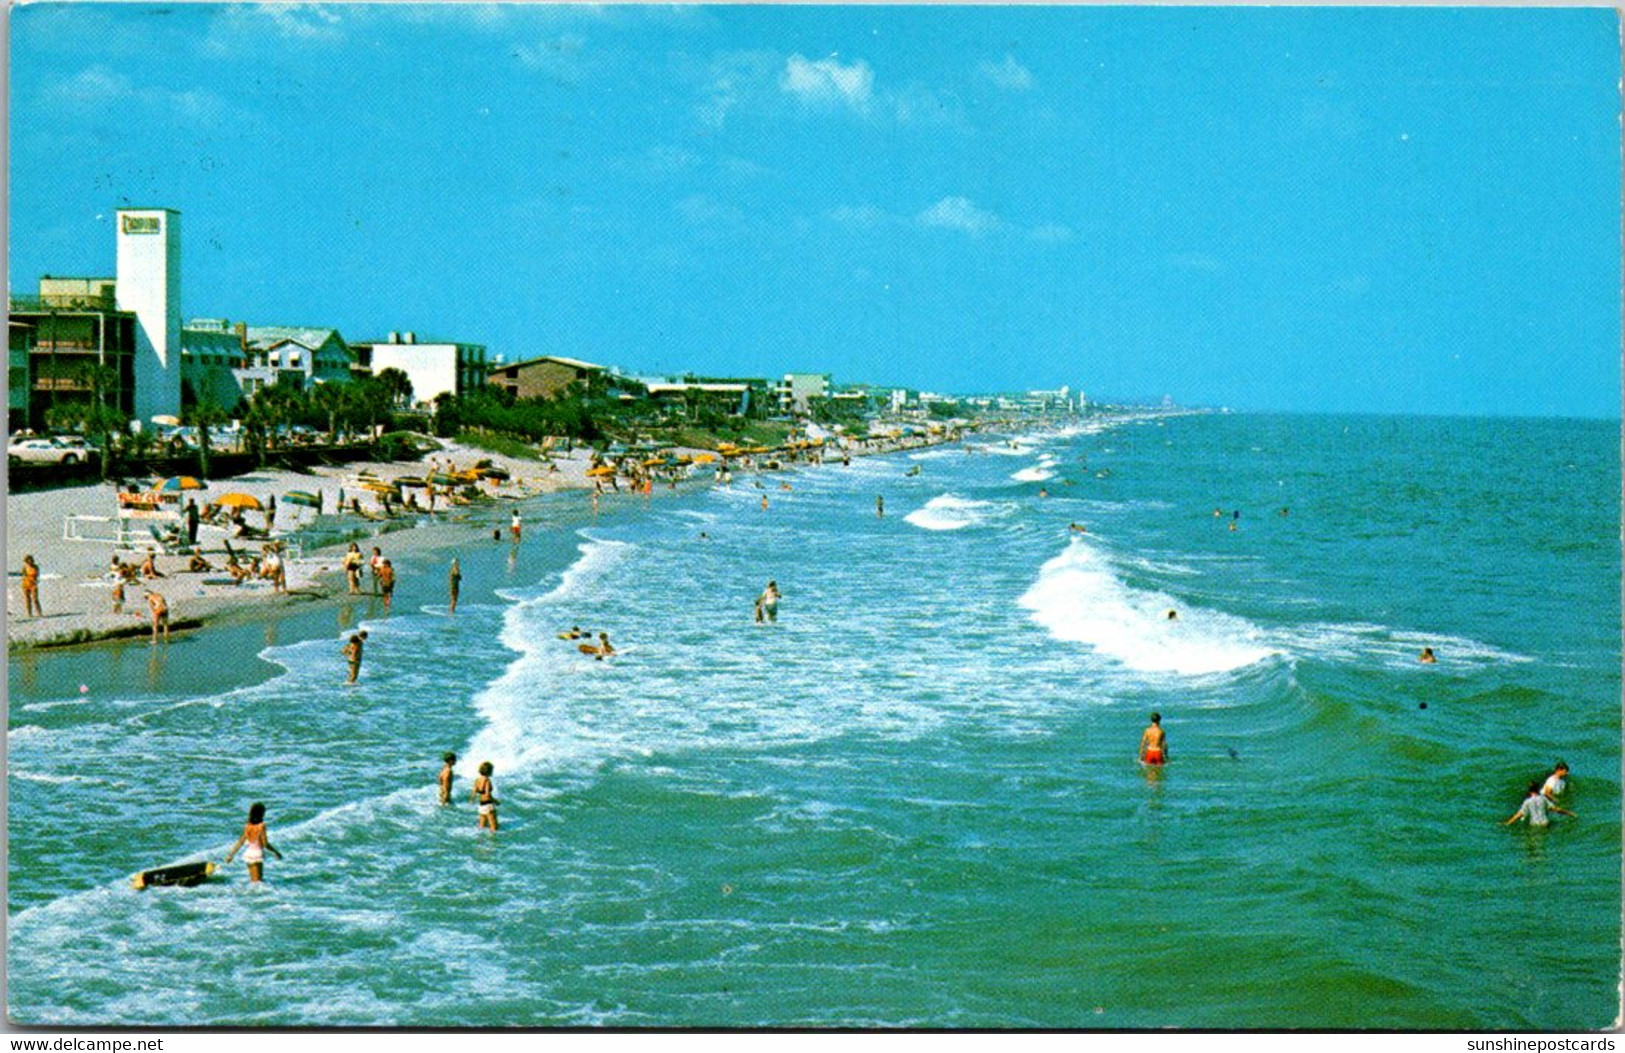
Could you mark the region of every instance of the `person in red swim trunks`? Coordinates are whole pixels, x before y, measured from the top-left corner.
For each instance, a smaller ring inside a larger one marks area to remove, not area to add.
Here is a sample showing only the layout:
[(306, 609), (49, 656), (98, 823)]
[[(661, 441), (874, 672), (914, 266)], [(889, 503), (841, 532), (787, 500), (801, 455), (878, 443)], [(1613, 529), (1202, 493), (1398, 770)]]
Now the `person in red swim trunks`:
[(1143, 732), (1140, 747), (1140, 760), (1147, 765), (1163, 765), (1168, 759), (1168, 753), (1165, 732), (1160, 726), (1161, 714), (1154, 711), (1150, 717), (1151, 724)]

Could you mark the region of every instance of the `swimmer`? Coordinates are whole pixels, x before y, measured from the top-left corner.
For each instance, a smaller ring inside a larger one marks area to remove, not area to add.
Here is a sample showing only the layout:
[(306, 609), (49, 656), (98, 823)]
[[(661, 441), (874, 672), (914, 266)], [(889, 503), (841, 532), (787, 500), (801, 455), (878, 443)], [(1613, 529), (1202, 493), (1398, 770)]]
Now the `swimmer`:
[(767, 496), (764, 494), (761, 499), (760, 506), (762, 511), (766, 512), (769, 508), (769, 502)]
[(1545, 827), (1549, 825), (1547, 812), (1551, 811), (1577, 818), (1574, 813), (1562, 808), (1543, 794), (1541, 783), (1532, 781), (1528, 786), (1527, 795), (1517, 811), (1502, 825), (1511, 825), (1521, 819), (1525, 820), (1530, 827)]
[(1162, 765), (1168, 761), (1168, 751), (1165, 733), (1160, 725), (1161, 717), (1160, 713), (1154, 711), (1150, 716), (1151, 723), (1143, 732), (1140, 747), (1140, 760), (1146, 765)]
[(1080, 534), (1086, 533), (1086, 527), (1078, 523), (1074, 522), (1069, 525), (1069, 531)]
[(611, 644), (608, 636), (606, 632), (599, 632), (599, 643), (597, 649), (597, 659), (601, 660), (606, 657), (615, 655), (617, 653)]
[(572, 626), (568, 632), (562, 632), (558, 634), (559, 639), (572, 640), (580, 639), (584, 637), (590, 637), (590, 633), (584, 631), (578, 626)]
[(454, 778), (454, 768), (457, 758), (456, 753), (448, 752), (443, 755), (444, 766), (438, 777), (439, 803), (444, 806), (450, 805), (452, 789)]
[(1166, 619), (1169, 621), (1174, 621), (1179, 619), (1179, 615), (1176, 609), (1169, 609), (1166, 613)]
[(876, 500), (876, 506), (877, 518), (883, 518), (884, 514), (884, 499), (882, 495), (877, 495)]
[(1047, 498), (1048, 494), (1047, 489), (1041, 487), (1038, 492), (1038, 498)]
[(1437, 659), (1431, 647), (1424, 647), (1419, 656), (1418, 661), (1423, 664), (1435, 664)]
[(782, 596), (775, 582), (771, 580), (756, 602), (756, 621), (761, 622), (765, 619), (776, 624), (778, 604)]
[(517, 542), (521, 540), (522, 529), (520, 513), (516, 510), (511, 514), (510, 528), (513, 541)]
[(482, 829), (488, 828), (494, 832), (498, 830), (497, 806), (499, 802), (494, 795), (494, 784), (491, 777), (495, 769), (490, 761), (481, 762), (478, 770), (479, 774), (472, 786), (471, 797), (478, 805), (478, 827)]
[(363, 630), (351, 636), (340, 652), (347, 659), (349, 672), (346, 683), (353, 684), (357, 682), (363, 659), (365, 641), (368, 635), (367, 631)]
[(455, 613), (459, 595), (462, 576), (458, 559), (454, 557), (451, 563), (448, 576), (449, 596), (449, 613)]
[(1549, 801), (1553, 801), (1566, 790), (1566, 780), (1569, 773), (1569, 769), (1565, 761), (1559, 760), (1556, 764), (1554, 771), (1545, 781), (1541, 788), (1541, 792)]
[(782, 491), (792, 491), (792, 486), (787, 482), (781, 482), (779, 489)]

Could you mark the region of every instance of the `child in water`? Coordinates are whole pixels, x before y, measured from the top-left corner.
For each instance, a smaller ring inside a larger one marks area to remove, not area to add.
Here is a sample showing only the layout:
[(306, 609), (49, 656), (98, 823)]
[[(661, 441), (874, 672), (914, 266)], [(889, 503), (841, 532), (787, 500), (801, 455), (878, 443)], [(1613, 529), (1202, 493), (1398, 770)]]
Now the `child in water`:
[(489, 828), (494, 832), (498, 830), (497, 807), (499, 803), (494, 794), (494, 784), (491, 778), (495, 766), (489, 761), (485, 761), (478, 767), (479, 774), (472, 786), (471, 798), (477, 802), (479, 818), (478, 824), (480, 829)]
[(262, 802), (254, 802), (250, 807), (246, 824), (240, 837), (224, 859), (229, 864), (241, 847), (251, 882), (258, 883), (262, 880), (264, 852), (268, 851), (282, 861), (283, 856), (269, 841), (264, 821), (265, 807)]
[(452, 752), (446, 752), (443, 757), (444, 766), (439, 775), (438, 781), (439, 791), (439, 801), (441, 805), (449, 805), (451, 801), (451, 795), (454, 777), (454, 766), (457, 759), (456, 754)]

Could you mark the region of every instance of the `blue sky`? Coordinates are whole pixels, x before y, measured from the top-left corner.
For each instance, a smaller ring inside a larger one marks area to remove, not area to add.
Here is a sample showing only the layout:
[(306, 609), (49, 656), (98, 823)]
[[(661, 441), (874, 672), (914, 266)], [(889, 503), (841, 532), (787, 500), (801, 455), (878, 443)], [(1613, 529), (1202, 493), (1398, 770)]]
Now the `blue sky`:
[(114, 207), (164, 204), (184, 212), (183, 312), (267, 324), (332, 325), (356, 341), (400, 330), (484, 343), (510, 358), (557, 352), (638, 370), (768, 375), (796, 370), (960, 392), (1054, 386), (1264, 410), (1620, 415), (1620, 148), (1617, 17), (1610, 10), (257, 6), (39, 4), (12, 9), (10, 286), (29, 292), (39, 275), (112, 272)]

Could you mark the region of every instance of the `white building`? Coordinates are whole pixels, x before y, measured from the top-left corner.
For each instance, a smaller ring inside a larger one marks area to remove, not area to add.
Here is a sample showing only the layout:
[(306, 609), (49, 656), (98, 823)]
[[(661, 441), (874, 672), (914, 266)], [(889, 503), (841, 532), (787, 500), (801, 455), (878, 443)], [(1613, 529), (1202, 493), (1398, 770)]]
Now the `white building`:
[(387, 368), (399, 369), (406, 374), (412, 384), (412, 399), (415, 404), (430, 405), (438, 396), (449, 393), (458, 396), (484, 388), (487, 376), (487, 348), (483, 345), (445, 341), (419, 341), (415, 332), (390, 332), (388, 341), (353, 344), (357, 366), (375, 375)]
[(181, 406), (180, 212), (166, 208), (117, 209), (116, 258), (116, 306), (137, 316), (136, 346), (134, 356), (134, 416), (144, 423), (154, 416), (177, 414)]
[(808, 412), (811, 398), (827, 398), (832, 379), (831, 374), (786, 373), (774, 391), (782, 411), (804, 414)]

